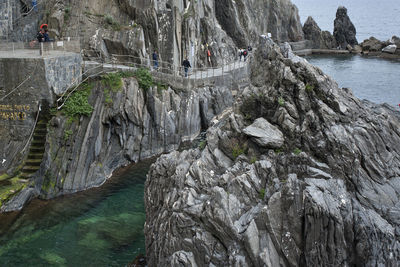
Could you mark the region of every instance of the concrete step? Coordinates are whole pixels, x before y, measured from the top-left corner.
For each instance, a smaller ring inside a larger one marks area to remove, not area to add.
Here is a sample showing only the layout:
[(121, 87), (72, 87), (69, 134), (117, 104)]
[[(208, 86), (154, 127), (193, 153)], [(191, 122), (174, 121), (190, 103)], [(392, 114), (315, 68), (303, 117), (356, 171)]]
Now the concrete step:
[(39, 166), (24, 166), (22, 170), (22, 174), (30, 174), (34, 173), (39, 170)]
[(29, 152), (30, 153), (44, 153), (45, 149), (44, 146), (42, 147), (31, 146)]
[(40, 129), (36, 128), (34, 134), (47, 134), (47, 129), (46, 128)]
[(29, 153), (27, 158), (28, 160), (31, 159), (42, 159), (43, 157), (43, 153)]
[(33, 139), (33, 142), (32, 140), (31, 146), (40, 147), (44, 146), (42, 147), (44, 147), (45, 143), (45, 140), (41, 139), (43, 140), (37, 140)]
[(32, 166), (40, 166), (40, 165), (42, 161), (42, 159), (29, 159), (25, 162), (25, 166), (27, 167)]

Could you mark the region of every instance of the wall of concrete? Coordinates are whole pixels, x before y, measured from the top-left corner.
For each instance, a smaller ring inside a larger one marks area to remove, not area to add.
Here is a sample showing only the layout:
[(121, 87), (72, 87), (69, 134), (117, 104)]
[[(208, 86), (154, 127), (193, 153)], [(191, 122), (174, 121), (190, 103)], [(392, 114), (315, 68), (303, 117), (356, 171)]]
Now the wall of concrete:
[[(19, 166), (18, 162), (22, 160), (27, 151), (21, 154), (20, 151), (24, 148), (33, 128), (38, 109), (38, 104), (47, 101), (50, 105), (54, 105), (58, 95), (64, 92), (76, 81), (81, 82), (81, 69), (82, 59), (80, 55), (71, 53), (63, 55), (50, 57), (18, 58), (0, 58), (0, 173), (6, 171), (10, 171), (10, 166)], [(4, 99), (3, 98), (15, 88), (20, 85), (20, 87)]]

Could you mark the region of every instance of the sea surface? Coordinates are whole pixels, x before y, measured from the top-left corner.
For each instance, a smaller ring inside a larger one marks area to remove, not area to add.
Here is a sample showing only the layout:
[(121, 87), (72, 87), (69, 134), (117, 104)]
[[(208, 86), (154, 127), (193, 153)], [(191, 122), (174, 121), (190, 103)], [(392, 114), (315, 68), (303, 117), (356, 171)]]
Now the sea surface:
[(312, 16), (322, 30), (327, 30), (333, 33), (334, 21), (336, 15), (336, 11), (339, 6), (345, 6), (348, 10), (348, 14), (356, 28), (358, 41), (361, 42), (371, 36), (373, 36), (381, 40), (388, 40), (394, 35), (400, 36), (400, 0), (291, 0), (298, 7), (301, 21), (304, 24), (308, 16)]
[(144, 194), (144, 184), (151, 161), (147, 161), (132, 166), (118, 173), (102, 187), (73, 195), (59, 198), (49, 201), (33, 200), (22, 212), (5, 215), (0, 215), (0, 267), (31, 266), (124, 266), (133, 261), (138, 254), (145, 254), (145, 246), (143, 230), (145, 219)]
[(365, 99), (379, 104), (386, 103), (390, 104), (400, 110), (399, 106), (400, 102), (400, 60), (390, 60), (378, 58), (363, 57), (358, 55), (313, 55), (306, 58), (309, 62), (323, 70), (323, 72), (330, 76), (336, 81), (340, 87), (344, 87), (352, 89), (354, 95), (361, 99)]

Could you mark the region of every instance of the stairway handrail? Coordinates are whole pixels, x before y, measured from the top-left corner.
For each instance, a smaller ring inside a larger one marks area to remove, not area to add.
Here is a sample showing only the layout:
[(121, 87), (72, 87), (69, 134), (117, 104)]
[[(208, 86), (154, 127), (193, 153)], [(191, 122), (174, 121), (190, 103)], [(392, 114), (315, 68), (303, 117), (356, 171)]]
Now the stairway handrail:
[(38, 120), (41, 109), (41, 105), (39, 101), (38, 106), (38, 110), (34, 125), (31, 131), (30, 137), (28, 139), (26, 144), (23, 149), (20, 153), (23, 153), (26, 149), (32, 138), (36, 127), (37, 125)]

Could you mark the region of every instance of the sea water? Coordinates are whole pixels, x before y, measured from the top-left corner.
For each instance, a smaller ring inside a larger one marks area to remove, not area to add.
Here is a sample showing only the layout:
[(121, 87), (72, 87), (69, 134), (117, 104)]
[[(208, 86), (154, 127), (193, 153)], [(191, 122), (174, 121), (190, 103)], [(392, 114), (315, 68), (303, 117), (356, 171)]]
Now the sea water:
[(378, 104), (387, 103), (399, 109), (400, 99), (400, 60), (392, 60), (354, 55), (313, 55), (306, 58), (310, 63), (322, 69), (323, 72), (330, 76), (336, 81), (340, 87), (350, 88), (355, 96), (361, 99), (366, 99)]
[(114, 176), (111, 180), (101, 187), (84, 192), (47, 201), (35, 200), (19, 213), (0, 215), (0, 266), (117, 266), (123, 266), (133, 261), (138, 254), (145, 254), (145, 247), (143, 230), (145, 219), (144, 194), (144, 184), (151, 161), (147, 161), (135, 165)]

